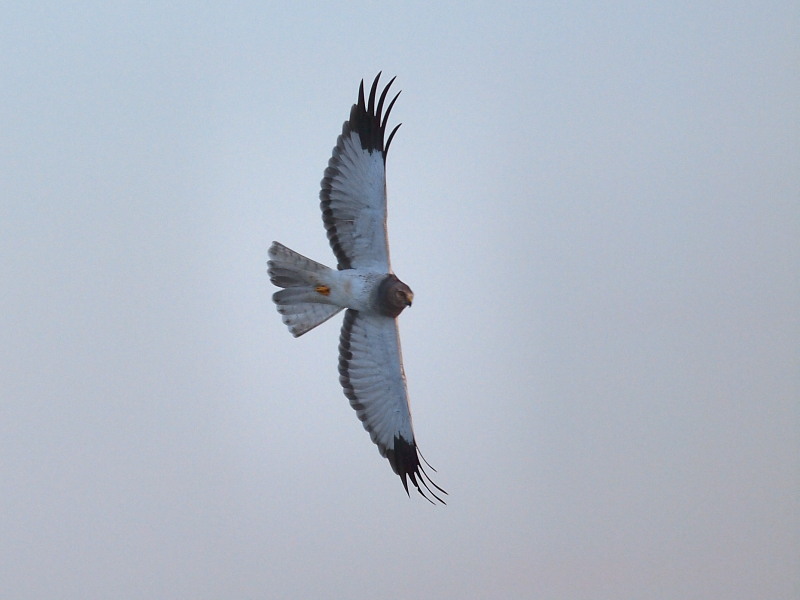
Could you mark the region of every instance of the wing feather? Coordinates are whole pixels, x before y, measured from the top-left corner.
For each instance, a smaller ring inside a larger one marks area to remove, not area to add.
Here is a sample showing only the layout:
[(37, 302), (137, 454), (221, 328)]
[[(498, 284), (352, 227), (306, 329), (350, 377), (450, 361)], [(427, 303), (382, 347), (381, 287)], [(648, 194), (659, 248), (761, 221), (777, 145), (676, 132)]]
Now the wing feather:
[(414, 437), (396, 319), (375, 315), (367, 315), (348, 308), (345, 315), (340, 337), (339, 362), (340, 381), (345, 393), (372, 440), (378, 447), (380, 454), (388, 459), (395, 473), (399, 475), (408, 493), (408, 478), (420, 494), (430, 501), (429, 495), (440, 502), (445, 503), (436, 493), (447, 494), (430, 480), (420, 461), (420, 456)]
[(321, 182), (320, 203), (324, 224), (330, 244), (337, 259), (339, 269), (373, 267), (385, 272), (390, 272), (388, 242), (386, 228), (386, 200), (385, 161), (390, 143), (399, 125), (394, 128), (385, 141), (385, 135), (388, 116), (399, 94), (395, 95), (383, 113), (383, 107), (394, 78), (386, 85), (375, 105), (380, 72), (372, 84), (368, 99), (365, 99), (363, 79), (360, 86), (358, 101), (352, 107), (349, 120), (345, 122)]

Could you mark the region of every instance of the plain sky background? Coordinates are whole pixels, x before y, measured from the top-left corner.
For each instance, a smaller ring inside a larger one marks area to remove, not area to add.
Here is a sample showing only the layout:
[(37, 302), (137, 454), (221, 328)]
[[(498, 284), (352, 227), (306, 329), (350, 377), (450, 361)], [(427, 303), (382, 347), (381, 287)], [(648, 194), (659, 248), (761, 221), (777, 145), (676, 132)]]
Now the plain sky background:
[[(488, 598), (653, 599), (797, 599), (800, 585), (800, 3), (734, 2), (595, 3), (482, 2), (309, 4), (309, 8), (269, 2), (14, 3), (4, 8), (0, 38), (0, 597), (22, 599)], [(415, 305), (399, 318), (417, 437), (450, 501), (443, 508), (409, 497), (354, 415), (337, 382), (338, 318), (295, 340), (279, 321), (266, 272), (267, 248), (274, 238), (317, 260), (333, 265), (318, 210), (319, 180), (362, 80), (382, 70), (402, 89), (391, 123), (402, 122), (388, 159), (389, 225), (394, 271), (415, 290)]]

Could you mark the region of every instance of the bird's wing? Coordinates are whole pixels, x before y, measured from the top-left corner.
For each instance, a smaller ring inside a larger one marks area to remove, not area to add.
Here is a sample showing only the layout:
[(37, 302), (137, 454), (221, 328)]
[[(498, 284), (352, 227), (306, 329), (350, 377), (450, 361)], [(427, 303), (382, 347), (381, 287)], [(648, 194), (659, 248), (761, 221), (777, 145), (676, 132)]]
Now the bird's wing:
[(405, 488), (408, 493), (407, 477), (422, 496), (429, 500), (428, 494), (440, 502), (445, 503), (436, 493), (447, 493), (431, 481), (420, 461), (420, 456), (414, 437), (396, 319), (375, 315), (367, 315), (348, 308), (345, 315), (340, 337), (339, 352), (339, 364), (340, 380), (345, 394), (382, 455), (388, 459), (395, 473), (399, 475)]
[(395, 95), (384, 112), (384, 106), (393, 78), (375, 102), (380, 72), (371, 86), (368, 100), (365, 100), (363, 79), (360, 85), (358, 102), (352, 106), (349, 120), (345, 122), (321, 182), (320, 203), (325, 228), (340, 269), (371, 267), (383, 272), (390, 272), (388, 242), (386, 228), (386, 205), (385, 160), (390, 143), (399, 125), (385, 138), (386, 123), (390, 112), (399, 94)]

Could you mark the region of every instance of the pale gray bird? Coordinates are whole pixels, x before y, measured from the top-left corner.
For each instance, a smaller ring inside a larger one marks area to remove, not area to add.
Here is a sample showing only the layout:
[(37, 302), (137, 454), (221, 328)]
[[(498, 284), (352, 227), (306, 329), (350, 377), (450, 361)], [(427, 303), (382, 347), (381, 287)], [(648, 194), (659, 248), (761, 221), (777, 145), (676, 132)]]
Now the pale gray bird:
[(443, 494), (447, 493), (430, 480), (420, 461), (421, 457), (414, 437), (396, 319), (403, 310), (412, 304), (413, 294), (410, 288), (393, 274), (390, 266), (386, 219), (385, 159), (398, 124), (385, 140), (386, 121), (399, 93), (393, 98), (383, 113), (384, 104), (393, 78), (375, 101), (380, 72), (372, 84), (367, 102), (362, 79), (357, 103), (352, 106), (349, 120), (345, 122), (321, 182), (320, 205), (328, 239), (338, 262), (338, 271), (307, 258), (275, 241), (269, 249), (268, 270), (272, 283), (283, 289), (272, 295), (283, 321), (297, 338), (346, 308), (339, 344), (339, 378), (345, 394), (382, 456), (386, 457), (408, 493), (408, 478), (423, 497), (445, 503), (432, 488)]

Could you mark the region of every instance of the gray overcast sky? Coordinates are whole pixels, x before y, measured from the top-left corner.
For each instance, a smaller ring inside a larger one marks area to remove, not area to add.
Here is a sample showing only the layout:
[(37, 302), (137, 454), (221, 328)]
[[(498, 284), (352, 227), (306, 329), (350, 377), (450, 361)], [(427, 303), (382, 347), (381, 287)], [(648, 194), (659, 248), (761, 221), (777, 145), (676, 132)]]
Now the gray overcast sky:
[[(304, 9), (269, 2), (197, 3), (16, 3), (5, 8), (0, 33), (0, 595), (5, 598), (346, 598), (797, 599), (800, 589), (800, 6), (796, 1), (651, 3), (343, 3)], [(318, 210), (319, 180), (361, 80), (379, 72), (398, 77), (393, 123), (402, 122), (387, 161), (393, 269), (415, 290), (415, 305), (400, 317), (404, 353), (419, 445), (450, 495), (447, 508), (408, 497), (357, 421), (337, 382), (338, 319), (294, 340), (275, 313), (265, 268), (267, 247), (274, 238), (317, 260), (333, 264)]]

